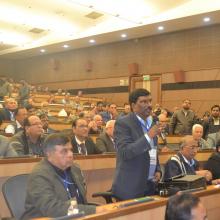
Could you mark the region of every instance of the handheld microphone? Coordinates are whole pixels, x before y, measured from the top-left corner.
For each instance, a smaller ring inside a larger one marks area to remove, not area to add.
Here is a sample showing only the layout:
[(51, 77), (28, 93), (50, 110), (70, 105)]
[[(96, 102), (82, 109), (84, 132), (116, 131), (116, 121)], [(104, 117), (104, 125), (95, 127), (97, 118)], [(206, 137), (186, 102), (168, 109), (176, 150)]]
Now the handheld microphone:
[[(165, 146), (166, 144), (167, 146), (166, 134), (164, 130), (165, 129), (162, 129), (159, 134), (159, 135), (161, 138)], [(160, 126), (160, 122), (157, 120), (155, 121), (156, 125)]]

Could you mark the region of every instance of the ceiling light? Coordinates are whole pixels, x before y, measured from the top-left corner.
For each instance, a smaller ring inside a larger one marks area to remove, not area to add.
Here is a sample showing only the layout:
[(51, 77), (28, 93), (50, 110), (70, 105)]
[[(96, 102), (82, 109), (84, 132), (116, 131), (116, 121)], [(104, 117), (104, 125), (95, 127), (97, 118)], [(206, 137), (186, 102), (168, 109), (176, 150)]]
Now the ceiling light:
[(204, 22), (209, 22), (210, 21), (210, 17), (206, 17), (204, 18), (203, 19)]
[(40, 52), (43, 53), (47, 51), (45, 49), (41, 49)]
[(126, 38), (128, 36), (125, 34), (121, 34), (122, 39), (123, 38)]
[(69, 45), (65, 44), (64, 46), (63, 44), (63, 48), (69, 48)]
[(164, 30), (164, 26), (160, 26), (159, 25), (158, 30), (162, 31), (160, 30)]
[(95, 43), (95, 40), (94, 39), (90, 39), (89, 42), (91, 43)]

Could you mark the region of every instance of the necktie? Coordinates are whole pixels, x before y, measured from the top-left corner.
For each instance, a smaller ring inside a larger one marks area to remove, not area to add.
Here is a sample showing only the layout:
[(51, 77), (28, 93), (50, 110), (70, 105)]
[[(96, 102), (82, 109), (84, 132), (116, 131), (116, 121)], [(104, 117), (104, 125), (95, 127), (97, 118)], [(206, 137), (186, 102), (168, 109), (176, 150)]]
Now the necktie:
[(86, 151), (86, 147), (84, 143), (82, 143), (79, 145), (81, 149), (81, 153), (82, 155), (86, 155), (87, 154)]
[(11, 121), (15, 121), (14, 113), (12, 112), (10, 112), (10, 119)]

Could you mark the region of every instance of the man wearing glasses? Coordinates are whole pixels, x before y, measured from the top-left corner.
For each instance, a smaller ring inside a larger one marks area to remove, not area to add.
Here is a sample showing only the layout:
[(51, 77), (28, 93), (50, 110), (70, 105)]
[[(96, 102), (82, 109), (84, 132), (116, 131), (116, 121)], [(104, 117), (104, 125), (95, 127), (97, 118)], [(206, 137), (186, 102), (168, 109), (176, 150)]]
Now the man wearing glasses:
[(97, 148), (97, 147), (93, 141), (88, 135), (88, 130), (89, 132), (87, 120), (80, 118), (73, 120), (72, 126), (73, 136), (71, 141), (73, 153), (82, 154), (82, 155), (97, 154), (102, 152)]
[(42, 123), (39, 117), (34, 115), (32, 115), (24, 119), (24, 124), (23, 122), (24, 129), (12, 137), (10, 142), (10, 146), (15, 149), (15, 150), (19, 156), (30, 155), (44, 156), (42, 145), (44, 139)]
[(205, 177), (208, 183), (212, 178), (212, 173), (207, 170), (199, 170), (199, 165), (198, 161), (194, 159), (197, 153), (199, 147), (198, 146), (198, 142), (194, 140), (193, 136), (188, 135), (184, 137), (183, 138), (180, 144), (180, 151), (175, 155), (170, 158), (165, 165), (164, 181), (165, 180), (171, 180), (172, 178), (179, 177), (187, 175), (195, 175), (197, 174)]
[(35, 167), (30, 175), (27, 187), (27, 191), (25, 205), (25, 211), (21, 219), (24, 220), (41, 217), (59, 217), (67, 215), (76, 214), (83, 211), (86, 214), (90, 214), (95, 213), (96, 209), (95, 205), (88, 205), (86, 197), (86, 188), (83, 176), (81, 171), (77, 164), (73, 163), (73, 157), (72, 148), (69, 137), (61, 133), (49, 134), (45, 141), (43, 146), (46, 157), (40, 162)]

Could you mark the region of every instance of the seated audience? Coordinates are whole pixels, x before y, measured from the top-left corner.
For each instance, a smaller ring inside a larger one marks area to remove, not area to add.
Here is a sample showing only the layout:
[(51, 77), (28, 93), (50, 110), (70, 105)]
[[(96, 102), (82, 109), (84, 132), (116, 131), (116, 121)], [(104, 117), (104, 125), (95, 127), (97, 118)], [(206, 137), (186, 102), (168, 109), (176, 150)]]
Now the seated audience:
[(198, 147), (199, 145), (200, 150), (206, 149), (210, 149), (210, 147), (208, 143), (205, 139), (202, 138), (203, 134), (203, 126), (199, 124), (194, 124), (196, 125), (193, 125), (192, 131), (192, 135), (194, 139), (194, 140), (198, 142)]
[(208, 134), (207, 139), (207, 143), (209, 144), (210, 148), (215, 149), (216, 143), (217, 145), (218, 140), (220, 140), (220, 129), (218, 132), (214, 133)]
[(18, 95), (19, 103), (19, 104), (24, 105), (25, 102), (29, 99), (30, 93), (30, 88), (28, 84), (25, 80), (21, 80), (20, 82), (21, 84), (21, 88), (20, 86), (18, 94), (19, 93)]
[(210, 157), (205, 165), (205, 169), (209, 170), (212, 174), (213, 176), (213, 180), (214, 178), (213, 182), (217, 184), (219, 182), (218, 179), (220, 179), (220, 140), (218, 140), (216, 144), (216, 152), (213, 153)]
[(161, 124), (163, 128), (162, 132), (162, 136), (161, 134), (160, 136), (163, 142), (162, 144), (158, 145), (159, 149), (161, 149), (161, 152), (167, 152), (171, 150), (169, 149), (175, 150), (173, 149), (179, 148), (179, 145), (177, 146), (173, 144), (169, 144), (169, 146), (166, 139), (166, 137), (169, 133), (169, 120), (166, 115), (161, 113), (158, 117), (159, 123)]
[(14, 157), (18, 156), (16, 152), (9, 144), (9, 139), (6, 137), (2, 135), (0, 135), (0, 157)]
[(0, 119), (3, 121), (15, 121), (15, 110), (16, 110), (18, 106), (16, 100), (12, 98), (9, 98), (5, 100), (4, 108), (0, 110)]
[(105, 130), (96, 140), (96, 145), (98, 148), (102, 153), (107, 152), (114, 152), (116, 151), (115, 146), (113, 134), (114, 130), (115, 120), (111, 120), (106, 123)]
[[(25, 211), (21, 219), (25, 220), (28, 219), (43, 217), (59, 217), (72, 214), (77, 211), (83, 211), (87, 214), (95, 213), (96, 207), (93, 205), (87, 205), (85, 182), (80, 169), (77, 165), (73, 163), (73, 154), (71, 150), (72, 147), (68, 136), (60, 133), (50, 134), (46, 139), (44, 143), (44, 150), (46, 157), (40, 162), (39, 162), (30, 175), (27, 186), (27, 192), (25, 204)], [(72, 203), (76, 200), (76, 204)]]
[(211, 115), (208, 119), (208, 120), (203, 122), (204, 132), (204, 136), (206, 139), (208, 135), (214, 133), (218, 132), (220, 129), (220, 107), (219, 105), (215, 105), (211, 107)]
[(5, 96), (10, 97), (11, 95), (11, 88), (10, 83), (9, 83), (7, 78), (5, 77), (1, 77), (0, 82), (0, 99), (1, 101), (5, 99), (4, 98)]
[(119, 117), (122, 117), (130, 113), (131, 111), (130, 105), (128, 103), (124, 103), (124, 111), (122, 111), (119, 115)]
[(56, 103), (55, 95), (54, 94), (50, 94), (50, 96), (47, 101), (49, 105), (50, 104), (56, 104), (57, 102)]
[(94, 113), (97, 114), (101, 114), (99, 113), (103, 112), (103, 103), (104, 102), (100, 101), (98, 103), (97, 101), (96, 107), (94, 109)]
[(194, 195), (190, 194), (186, 194), (185, 193), (181, 194), (178, 194), (171, 197), (169, 199), (166, 206), (165, 216), (165, 220), (207, 220), (207, 215), (206, 210), (204, 206), (201, 202), (199, 198)]
[(56, 91), (55, 95), (60, 96), (61, 96), (63, 92), (61, 88), (58, 88), (57, 93)]
[(60, 110), (58, 114), (59, 117), (67, 117), (68, 115), (65, 109), (64, 108)]
[(78, 118), (82, 118), (86, 120), (88, 124), (92, 121), (93, 115), (91, 112), (85, 111), (81, 111), (83, 112), (80, 112), (78, 116), (80, 117)]
[(39, 117), (41, 121), (44, 134), (50, 134), (55, 132), (57, 132), (49, 127), (49, 122), (47, 114), (43, 113), (44, 114), (40, 114)]
[(193, 136), (188, 135), (188, 136), (183, 137), (183, 138), (180, 144), (180, 151), (175, 155), (170, 158), (165, 165), (164, 180), (169, 180), (173, 178), (174, 177), (188, 175), (193, 175), (197, 174), (205, 177), (208, 183), (212, 180), (212, 175), (210, 171), (206, 170), (199, 170), (199, 165), (198, 161), (194, 159), (198, 150), (198, 142), (194, 140)]
[(70, 96), (70, 93), (66, 93), (64, 97), (61, 101), (61, 104), (65, 104), (74, 105), (74, 103)]
[(72, 143), (73, 153), (78, 153), (84, 155), (94, 154), (101, 153), (100, 151), (92, 140), (88, 135), (88, 124), (86, 120), (81, 118), (77, 118), (79, 119), (75, 119), (72, 124), (73, 135), (71, 143)]
[(161, 107), (159, 103), (158, 102), (155, 106), (154, 110), (153, 108), (153, 114), (154, 112), (155, 116), (159, 116), (161, 113), (162, 108)]
[(103, 123), (102, 116), (100, 115), (95, 115), (93, 118), (93, 120), (89, 122), (88, 126), (89, 128), (89, 134), (100, 134), (103, 130)]
[(114, 120), (116, 119), (118, 115), (117, 110), (117, 108), (116, 104), (112, 103), (113, 104), (110, 104), (107, 110), (100, 113), (103, 119), (103, 120), (105, 123), (110, 120)]
[(27, 116), (27, 112), (26, 108), (22, 107), (18, 107), (15, 111), (14, 113), (15, 115), (15, 121), (14, 121), (5, 128), (5, 133), (10, 134), (14, 134), (22, 130), (23, 130), (23, 126), (24, 120)]
[(32, 115), (24, 119), (24, 129), (13, 136), (10, 141), (10, 146), (14, 148), (19, 156), (27, 155), (31, 155), (44, 156), (43, 151), (42, 144), (44, 139), (43, 132), (42, 123), (39, 117), (37, 116)]

